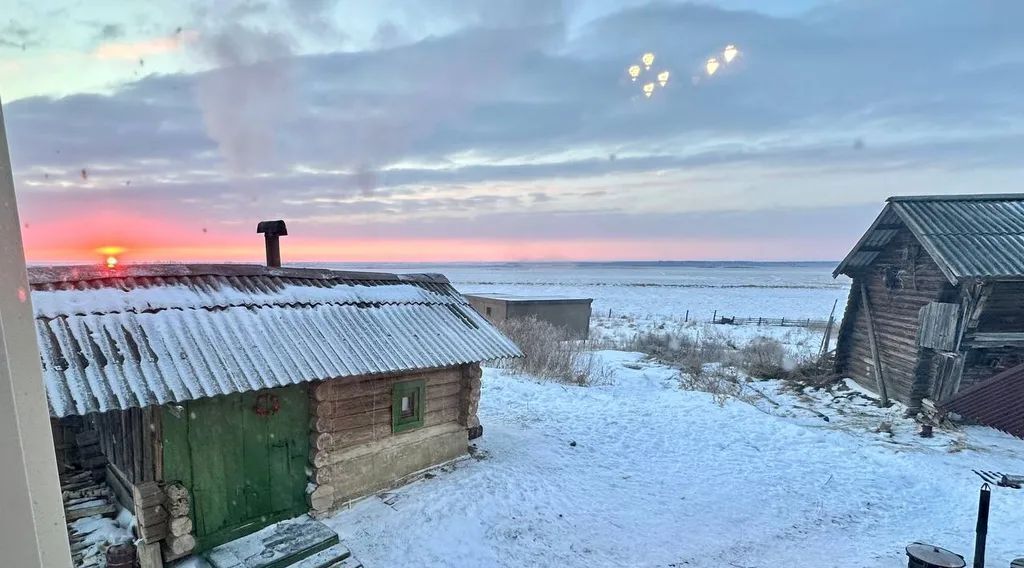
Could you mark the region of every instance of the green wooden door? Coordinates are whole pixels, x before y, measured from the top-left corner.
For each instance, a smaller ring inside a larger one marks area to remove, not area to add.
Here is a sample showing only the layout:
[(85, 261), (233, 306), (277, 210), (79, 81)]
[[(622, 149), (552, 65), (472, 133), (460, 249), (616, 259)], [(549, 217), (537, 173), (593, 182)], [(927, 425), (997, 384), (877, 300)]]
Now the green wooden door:
[(271, 390), (222, 396), (185, 403), (181, 411), (164, 407), (164, 477), (166, 481), (180, 481), (190, 490), (193, 499), (192, 514), (199, 552), (256, 531), (279, 520), (294, 517), (307, 511), (305, 488), (308, 482), (306, 470), (308, 458), (308, 398), (305, 384)]

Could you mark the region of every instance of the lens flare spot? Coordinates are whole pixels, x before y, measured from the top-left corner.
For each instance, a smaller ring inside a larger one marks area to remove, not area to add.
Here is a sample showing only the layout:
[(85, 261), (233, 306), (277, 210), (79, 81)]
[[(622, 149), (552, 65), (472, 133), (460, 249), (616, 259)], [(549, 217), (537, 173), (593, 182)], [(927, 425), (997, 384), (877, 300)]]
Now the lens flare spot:
[(712, 76), (716, 73), (720, 66), (720, 64), (717, 58), (713, 57), (707, 60), (705, 67), (706, 71), (709, 76)]
[(666, 70), (659, 73), (657, 77), (659, 84), (663, 87), (665, 87), (668, 81), (670, 76), (670, 72)]
[(739, 53), (739, 51), (735, 45), (729, 44), (724, 48), (723, 55), (724, 59), (727, 64), (732, 62), (736, 58)]
[(654, 91), (655, 87), (655, 83), (648, 83), (643, 85), (643, 90), (645, 97), (651, 97)]
[(655, 54), (651, 52), (643, 53), (641, 60), (644, 64), (645, 68), (649, 70), (655, 59)]
[(628, 68), (628, 73), (632, 81), (636, 81), (641, 72), (641, 68), (640, 65), (636, 65), (634, 64)]

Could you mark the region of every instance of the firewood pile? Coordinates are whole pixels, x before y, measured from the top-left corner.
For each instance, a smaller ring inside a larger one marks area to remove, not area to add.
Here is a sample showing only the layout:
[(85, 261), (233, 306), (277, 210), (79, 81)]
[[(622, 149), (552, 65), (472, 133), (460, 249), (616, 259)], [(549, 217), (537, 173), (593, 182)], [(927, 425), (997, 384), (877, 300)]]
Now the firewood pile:
[(95, 432), (83, 432), (77, 435), (78, 459), (77, 467), (68, 467), (59, 475), (69, 539), (74, 564), (76, 568), (100, 567), (105, 565), (105, 546), (97, 545), (97, 538), (89, 538), (93, 533), (103, 527), (100, 523), (79, 523), (78, 521), (92, 517), (103, 518), (116, 518), (119, 509), (115, 495), (105, 480), (104, 472), (107, 461), (101, 452), (98, 441), (98, 437)]
[(104, 551), (88, 539), (92, 531), (83, 531), (76, 527), (76, 521), (91, 517), (116, 517), (118, 509), (114, 496), (99, 474), (94, 470), (64, 472), (60, 477), (67, 527), (74, 566), (81, 568), (104, 565)]

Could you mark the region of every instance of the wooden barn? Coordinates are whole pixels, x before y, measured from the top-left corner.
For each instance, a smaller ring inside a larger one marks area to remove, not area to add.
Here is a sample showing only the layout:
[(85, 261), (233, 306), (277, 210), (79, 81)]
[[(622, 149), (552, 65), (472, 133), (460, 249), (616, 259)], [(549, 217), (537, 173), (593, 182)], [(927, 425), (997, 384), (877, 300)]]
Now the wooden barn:
[[(891, 197), (872, 225), (835, 271), (833, 276), (846, 275), (854, 280), (837, 342), (836, 371), (890, 399), (901, 401), (914, 410), (927, 401), (939, 404), (954, 401), (959, 394), (970, 389), (973, 398), (987, 389), (985, 381), (1024, 362), (1024, 194), (996, 195)], [(1020, 409), (1016, 417), (981, 414), (971, 417), (985, 423), (1023, 420)], [(1011, 386), (1000, 378), (998, 392), (1024, 395), (1024, 381)]]
[[(135, 265), (115, 268), (70, 266), (29, 268), (29, 274), (45, 383), (58, 440), (76, 439), (96, 449), (121, 504), (135, 512), (148, 555), (161, 550), (162, 562), (194, 553), (203, 553), (280, 521), (309, 513), (315, 519), (354, 500), (401, 482), (407, 476), (467, 454), (469, 439), (482, 433), (477, 416), (482, 360), (519, 356), (519, 349), (472, 309), (466, 300), (441, 275), (401, 275), (239, 265)], [(318, 528), (292, 528), (297, 534), (315, 534)]]

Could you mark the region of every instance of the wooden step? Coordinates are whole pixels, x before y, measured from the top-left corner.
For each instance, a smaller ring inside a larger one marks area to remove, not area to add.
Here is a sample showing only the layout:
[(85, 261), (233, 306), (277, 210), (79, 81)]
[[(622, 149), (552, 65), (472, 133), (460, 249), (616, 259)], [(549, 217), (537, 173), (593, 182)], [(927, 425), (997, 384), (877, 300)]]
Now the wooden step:
[(341, 544), (338, 544), (311, 556), (292, 565), (288, 568), (362, 568), (362, 564), (352, 557), (348, 548)]
[[(337, 534), (325, 525), (306, 516), (298, 518), (274, 524), (250, 535), (215, 548), (206, 554), (206, 558), (213, 568), (287, 568), (340, 544)], [(310, 567), (321, 568), (316, 563)], [(333, 566), (327, 563), (324, 568)]]

